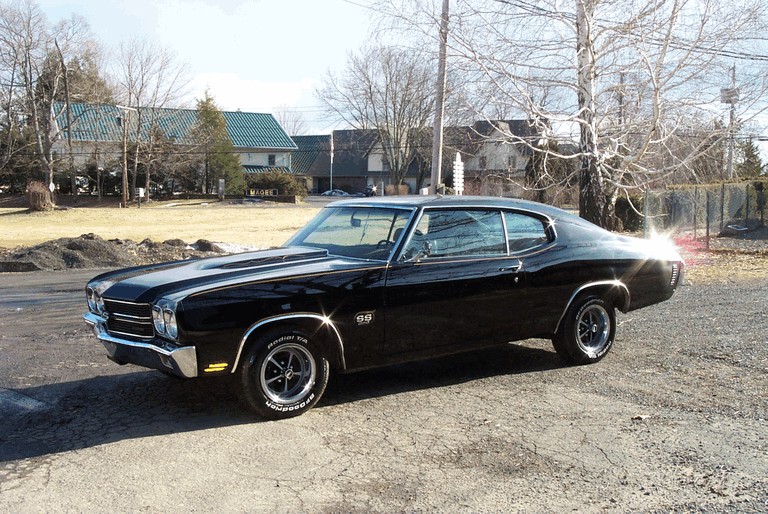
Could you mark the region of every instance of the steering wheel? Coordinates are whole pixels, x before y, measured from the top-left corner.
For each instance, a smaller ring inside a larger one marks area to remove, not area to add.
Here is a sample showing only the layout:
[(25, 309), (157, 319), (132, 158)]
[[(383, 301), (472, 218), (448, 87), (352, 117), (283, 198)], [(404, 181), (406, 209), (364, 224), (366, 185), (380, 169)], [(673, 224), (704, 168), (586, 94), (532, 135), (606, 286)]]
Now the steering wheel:
[(376, 249), (381, 249), (386, 248), (394, 244), (394, 242), (386, 239), (378, 242), (376, 246)]

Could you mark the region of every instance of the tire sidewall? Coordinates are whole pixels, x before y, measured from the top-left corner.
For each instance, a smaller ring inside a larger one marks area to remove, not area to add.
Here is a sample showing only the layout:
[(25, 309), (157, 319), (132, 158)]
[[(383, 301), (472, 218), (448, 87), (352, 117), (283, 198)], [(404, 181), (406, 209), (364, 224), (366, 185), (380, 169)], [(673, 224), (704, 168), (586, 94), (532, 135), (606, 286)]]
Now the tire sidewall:
[[(556, 348), (569, 361), (576, 364), (587, 364), (599, 361), (609, 352), (613, 345), (616, 329), (615, 308), (601, 297), (590, 295), (579, 300), (569, 309), (565, 324), (557, 337)], [(576, 333), (578, 321), (586, 310), (596, 305), (607, 311), (610, 327), (607, 343), (597, 352), (593, 354), (588, 353), (578, 344)]]
[[(244, 399), (252, 409), (262, 416), (271, 419), (281, 419), (299, 415), (310, 409), (318, 402), (324, 391), (328, 381), (329, 369), (328, 361), (309, 337), (298, 331), (285, 331), (277, 333), (271, 333), (259, 339), (249, 352), (241, 370), (241, 382)], [(283, 346), (299, 346), (312, 355), (315, 367), (314, 383), (310, 386), (305, 396), (291, 403), (276, 403), (265, 392), (262, 387), (260, 375), (263, 364), (270, 353)]]

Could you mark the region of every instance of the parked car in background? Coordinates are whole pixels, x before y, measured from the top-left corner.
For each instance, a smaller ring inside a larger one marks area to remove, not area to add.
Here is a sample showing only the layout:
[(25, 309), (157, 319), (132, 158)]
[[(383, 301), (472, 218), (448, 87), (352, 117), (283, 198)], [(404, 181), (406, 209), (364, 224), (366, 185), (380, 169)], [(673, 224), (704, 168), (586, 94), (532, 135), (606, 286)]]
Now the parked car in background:
[(84, 317), (115, 363), (131, 363), (187, 378), (235, 375), (246, 403), (262, 417), (283, 418), (303, 413), (319, 402), (332, 372), (345, 372), (487, 347), (533, 337), (552, 339), (556, 351), (569, 365), (599, 362), (611, 349), (617, 332), (616, 311), (629, 312), (670, 298), (682, 280), (683, 261), (673, 247), (608, 232), (557, 208), (526, 201), (476, 197), (411, 197), (359, 198), (332, 202), (281, 248), (220, 257), (130, 268), (100, 274), (86, 285), (89, 310)]
[(337, 196), (341, 197), (350, 196), (349, 193), (339, 189), (330, 189), (320, 194), (323, 196)]

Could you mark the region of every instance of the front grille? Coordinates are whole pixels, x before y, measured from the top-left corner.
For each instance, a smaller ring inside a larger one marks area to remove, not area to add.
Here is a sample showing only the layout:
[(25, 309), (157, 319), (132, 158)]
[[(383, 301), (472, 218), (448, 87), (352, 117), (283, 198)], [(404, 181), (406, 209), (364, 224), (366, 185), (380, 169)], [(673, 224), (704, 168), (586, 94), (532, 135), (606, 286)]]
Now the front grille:
[(116, 335), (132, 337), (140, 339), (152, 339), (154, 335), (152, 316), (152, 309), (150, 305), (145, 303), (136, 303), (104, 299), (105, 310), (108, 314), (107, 327), (108, 332), (112, 335)]
[(675, 262), (676, 263), (672, 263), (672, 270), (670, 282), (670, 286), (674, 287), (676, 286), (679, 279), (680, 265), (679, 263)]

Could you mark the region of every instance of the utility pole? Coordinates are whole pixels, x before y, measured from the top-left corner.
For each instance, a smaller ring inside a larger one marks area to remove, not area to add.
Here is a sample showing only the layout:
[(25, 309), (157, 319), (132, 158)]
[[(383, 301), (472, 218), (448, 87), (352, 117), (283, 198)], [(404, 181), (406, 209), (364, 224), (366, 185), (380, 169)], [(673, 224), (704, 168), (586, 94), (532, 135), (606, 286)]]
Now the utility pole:
[(333, 190), (333, 171), (334, 149), (334, 142), (333, 129), (330, 135), (330, 169), (329, 167), (330, 185), (329, 190)]
[(123, 148), (122, 163), (123, 168), (122, 173), (121, 189), (122, 197), (122, 207), (127, 208), (129, 199), (128, 178), (128, 162), (127, 157), (129, 132), (128, 119), (129, 118), (128, 113), (130, 111), (136, 112), (138, 109), (126, 106), (116, 105), (117, 108), (121, 110), (123, 114), (122, 117), (118, 117), (118, 120), (121, 125), (122, 131), (122, 144)]
[(729, 115), (728, 142), (727, 170), (726, 175), (729, 180), (733, 178), (734, 135), (735, 115), (735, 105), (739, 100), (739, 90), (736, 86), (736, 67), (735, 63), (731, 69), (731, 88), (721, 89), (721, 103), (730, 104)]
[(436, 103), (433, 133), (432, 164), (430, 186), (429, 190), (431, 194), (437, 194), (441, 178), (441, 169), (443, 138), (443, 123), (446, 83), (446, 60), (449, 16), (449, 0), (443, 0), (442, 13), (440, 28), (440, 44), (438, 66), (438, 76), (436, 88)]

